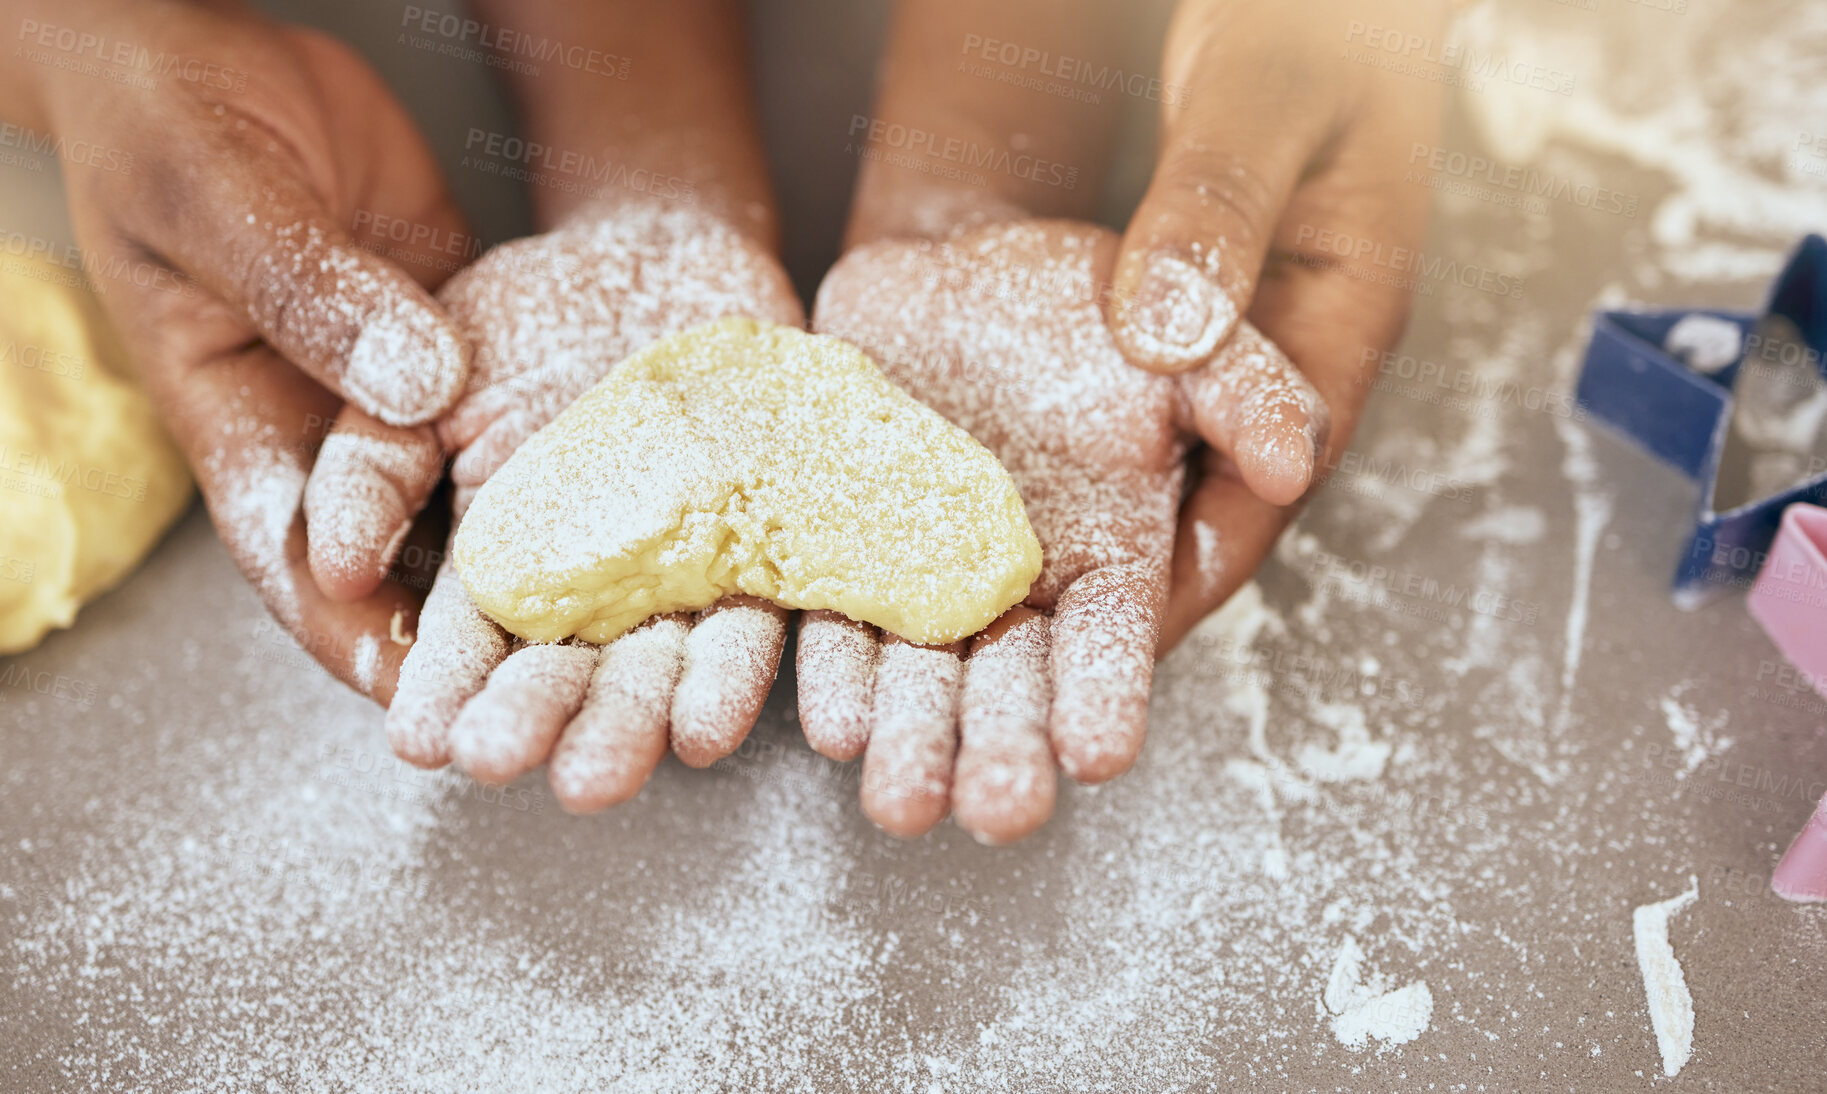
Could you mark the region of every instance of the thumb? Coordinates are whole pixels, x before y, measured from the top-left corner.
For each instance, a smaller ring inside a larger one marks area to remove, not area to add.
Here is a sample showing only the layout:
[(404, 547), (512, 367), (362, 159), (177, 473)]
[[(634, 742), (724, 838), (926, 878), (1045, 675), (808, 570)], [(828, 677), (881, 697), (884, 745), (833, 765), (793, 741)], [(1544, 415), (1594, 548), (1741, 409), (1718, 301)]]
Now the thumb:
[(1169, 32), (1163, 81), (1190, 89), (1189, 97), (1162, 105), (1161, 147), (1152, 181), (1122, 240), (1107, 318), (1118, 345), (1132, 364), (1157, 372), (1179, 373), (1211, 357), (1247, 311), (1277, 222), (1311, 154), (1322, 140), (1328, 112), (1319, 98), (1320, 84), (1280, 46), (1301, 40), (1297, 33), (1270, 35), (1277, 49), (1262, 48), (1263, 33), (1243, 34), (1232, 23), (1284, 18), (1255, 8), (1190, 0), (1179, 7)]
[[(154, 180), (150, 188), (176, 197), (163, 216), (134, 218), (137, 241), (198, 282), (285, 359), (367, 413), (391, 425), (415, 425), (441, 413), (460, 395), (468, 376), (469, 348), (426, 290), (406, 270), (358, 245), (308, 184), (305, 167), (275, 150), (261, 127), (228, 123), (211, 135), (219, 151), (209, 171), (188, 171), (183, 179)], [(154, 169), (181, 170), (176, 163)]]
[(190, 239), (161, 241), (160, 251), (244, 318), (282, 357), (374, 417), (393, 425), (417, 424), (438, 414), (459, 396), (467, 379), (468, 348), (425, 290), (403, 271), (354, 243), (322, 210), (301, 202), (269, 203), (258, 187), (224, 196), (221, 215), (195, 218), (179, 232)]

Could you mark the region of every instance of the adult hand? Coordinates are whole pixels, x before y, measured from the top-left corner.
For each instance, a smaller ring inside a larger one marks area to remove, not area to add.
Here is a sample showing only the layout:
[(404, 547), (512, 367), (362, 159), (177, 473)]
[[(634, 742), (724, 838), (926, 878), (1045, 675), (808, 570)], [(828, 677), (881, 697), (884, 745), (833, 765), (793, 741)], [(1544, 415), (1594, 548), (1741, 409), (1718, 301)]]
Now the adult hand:
[(1166, 651), (1248, 579), (1295, 512), (1294, 503), (1337, 462), (1370, 389), (1379, 355), (1394, 344), (1405, 322), (1412, 282), (1399, 270), (1340, 262), (1337, 251), (1411, 255), (1421, 242), (1431, 190), (1407, 179), (1415, 147), (1433, 147), (1440, 81), (1356, 61), (1381, 57), (1372, 38), (1441, 39), (1447, 0), (1334, 0), (1282, 5), (1222, 0), (1184, 0), (1174, 5), (1158, 80), (1102, 82), (1099, 74), (1144, 74), (1159, 45), (1139, 40), (1151, 31), (1156, 4), (1114, 5), (1101, 0), (1009, 0), (987, 7), (972, 0), (912, 0), (897, 5), (881, 91), (871, 119), (848, 237), (853, 246), (889, 237), (941, 239), (958, 228), (1033, 216), (1092, 217), (1125, 101), (1159, 104), (1160, 144), (1151, 183), (1125, 234), (1102, 309), (1119, 348), (1132, 364), (1160, 374), (1186, 373), (1222, 356), (1246, 317), (1296, 363), (1331, 408), (1329, 440), (1266, 424), (1230, 454), (1207, 448), (1194, 459), (1194, 484), (1180, 510), (1160, 649)]
[[(450, 761), (484, 782), (506, 782), (550, 759), (550, 781), (561, 805), (582, 813), (632, 798), (668, 748), (690, 765), (704, 767), (734, 749), (751, 729), (773, 680), (784, 639), (785, 611), (752, 597), (731, 597), (697, 614), (678, 613), (654, 619), (607, 645), (522, 643), (481, 614), (447, 561), (431, 591), (386, 724), (393, 749), (412, 763), (433, 767)], [(459, 514), (479, 486), (529, 437), (625, 357), (658, 339), (724, 316), (740, 315), (800, 326), (804, 316), (784, 273), (764, 245), (707, 210), (650, 199), (626, 198), (580, 211), (551, 233), (497, 247), (451, 282), (440, 298), (477, 350), (470, 389), (438, 429), (457, 457), (453, 469)]]
[[(60, 7), (33, 4), (0, 99), (58, 139), (83, 267), (102, 295), (171, 430), (188, 455), (217, 528), (238, 565), (282, 624), (338, 677), (385, 702), (405, 648), (388, 637), (411, 624), (417, 600), (404, 586), (382, 584), (378, 559), (437, 479), (399, 479), (400, 452), (415, 466), (437, 450), (428, 422), (462, 393), (469, 367), (467, 347), (427, 291), (441, 279), (431, 253), (405, 247), (398, 265), (360, 247), (348, 230), (363, 215), (409, 219), (447, 233), (463, 227), (428, 149), (383, 82), (351, 51), (321, 34), (274, 24), (242, 7), (137, 1)], [(321, 438), (339, 420), (377, 443), (324, 455), (336, 465), (316, 508), (343, 518), (311, 523), (321, 551), (364, 572), (341, 601), (320, 591), (309, 575), (301, 501)], [(80, 43), (97, 41), (118, 47), (89, 57)], [(375, 528), (350, 522), (350, 513), (367, 514)], [(378, 489), (392, 500), (362, 501)]]
[(885, 241), (854, 249), (832, 270), (819, 291), (814, 327), (862, 346), (898, 384), (977, 438), (1003, 461), (1017, 484), (1043, 549), (1043, 570), (1027, 599), (963, 647), (914, 646), (829, 613), (808, 613), (801, 624), (798, 666), (802, 725), (813, 748), (840, 760), (864, 754), (862, 807), (882, 827), (903, 836), (923, 833), (952, 810), (963, 827), (992, 843), (1021, 838), (1045, 821), (1054, 804), (1056, 765), (1080, 782), (1102, 782), (1128, 769), (1143, 743), (1152, 671), (1168, 589), (1187, 441), (1196, 435), (1235, 462), (1246, 487), (1272, 495), (1282, 489), (1270, 439), (1292, 435), (1310, 449), (1325, 443), (1326, 406), (1291, 363), (1246, 323), (1207, 364), (1176, 377), (1145, 372), (1125, 362), (1102, 315), (1119, 240), (1107, 230), (1068, 221), (1023, 221), (966, 230), (943, 241)]
[(1412, 254), (1422, 244), (1431, 190), (1407, 180), (1414, 149), (1432, 147), (1438, 127), (1439, 82), (1354, 61), (1370, 32), (1440, 40), (1448, 5), (1440, 0), (1323, 1), (1316, 4), (1251, 4), (1225, 0), (1182, 0), (1168, 34), (1161, 80), (1183, 92), (1161, 106), (1158, 158), (1149, 188), (1124, 233), (1106, 313), (1118, 345), (1132, 364), (1164, 374), (1184, 373), (1220, 355), (1245, 316), (1299, 366), (1332, 411), (1329, 445), (1289, 429), (1264, 431), (1253, 456), (1275, 470), (1260, 486), (1215, 453), (1202, 457), (1198, 481), (1181, 508), (1162, 648), (1171, 646), (1250, 577), (1296, 510), (1289, 504), (1336, 462), (1353, 431), (1383, 352), (1393, 347), (1406, 323), (1414, 283), (1399, 272), (1340, 260), (1340, 253)]

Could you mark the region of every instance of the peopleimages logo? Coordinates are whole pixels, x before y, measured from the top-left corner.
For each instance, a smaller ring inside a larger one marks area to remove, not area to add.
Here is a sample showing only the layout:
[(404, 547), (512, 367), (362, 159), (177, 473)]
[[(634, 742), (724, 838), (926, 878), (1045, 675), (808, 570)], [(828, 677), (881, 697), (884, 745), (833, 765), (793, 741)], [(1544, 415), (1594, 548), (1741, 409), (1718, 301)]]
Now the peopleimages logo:
[[(1485, 376), (1475, 369), (1463, 366), (1449, 367), (1439, 362), (1367, 346), (1361, 353), (1360, 366), (1376, 365), (1374, 372), (1366, 372), (1374, 389), (1451, 407), (1466, 407), (1481, 404), (1543, 413), (1575, 421), (1585, 421), (1586, 411), (1571, 393), (1543, 387), (1519, 385), (1513, 381)], [(1425, 397), (1432, 392), (1441, 393), (1439, 399)]]
[(1296, 245), (1306, 245), (1326, 256), (1331, 256), (1377, 267), (1399, 274), (1428, 280), (1448, 282), (1504, 297), (1522, 297), (1524, 279), (1474, 264), (1460, 262), (1411, 248), (1391, 246), (1376, 240), (1303, 224), (1297, 230)]
[(0, 688), (24, 690), (48, 698), (71, 703), (82, 708), (93, 707), (98, 695), (98, 688), (93, 682), (32, 668), (15, 662), (0, 669)]
[(464, 166), (565, 191), (614, 187), (690, 203), (696, 200), (695, 186), (688, 180), (564, 149), (502, 133), (472, 127), (466, 136)]
[[(1142, 73), (1126, 71), (1120, 67), (1073, 57), (973, 33), (965, 35), (961, 52), (967, 61), (979, 61), (1001, 66), (1006, 70), (1032, 74), (1045, 79), (1031, 83), (1012, 79), (1006, 74), (998, 78), (1037, 90), (1053, 91), (1076, 88), (1156, 101), (1171, 107), (1185, 107), (1190, 102), (1190, 88)], [(1101, 101), (1095, 93), (1081, 96), (1091, 102)], [(986, 75), (965, 67), (962, 61), (960, 67), (977, 75)]]
[(1568, 202), (1578, 207), (1633, 218), (1638, 212), (1639, 198), (1602, 187), (1545, 174), (1534, 169), (1502, 164), (1483, 156), (1454, 151), (1423, 143), (1413, 143), (1411, 147), (1408, 164), (1424, 163), (1428, 170), (1458, 179), (1486, 185), (1524, 196)]
[(1431, 36), (1419, 35), (1353, 19), (1348, 25), (1345, 42), (1362, 46), (1372, 51), (1370, 60), (1425, 64), (1464, 77), (1468, 82), (1489, 79), (1537, 89), (1564, 96), (1572, 96), (1576, 80), (1571, 72), (1525, 60), (1521, 61), (1454, 42), (1441, 42)]
[[(406, 45), (537, 76), (539, 64), (555, 64), (584, 73), (626, 80), (632, 64), (628, 58), (538, 35), (530, 34), (441, 11), (408, 4), (403, 11), (400, 25)], [(405, 36), (408, 31), (424, 37)], [(473, 42), (475, 50), (463, 48)]]
[(1532, 626), (1537, 624), (1545, 607), (1541, 603), (1514, 598), (1497, 589), (1445, 582), (1414, 571), (1393, 569), (1383, 565), (1318, 551), (1309, 564), (1309, 574), (1321, 580), (1329, 580), (1344, 589), (1344, 600), (1390, 607), (1389, 596), (1404, 598), (1450, 610), (1465, 609), (1490, 618)]
[(1069, 190), (1076, 188), (1079, 169), (1007, 147), (988, 146), (897, 123), (889, 123), (863, 115), (853, 115), (849, 129), (852, 140), (862, 136), (869, 146), (883, 147), (912, 156), (933, 158), (962, 168), (996, 173)]
[(15, 341), (0, 343), (0, 367), (8, 365), (70, 379), (82, 379), (86, 372), (86, 362), (81, 356), (66, 351)]
[(28, 19), (22, 21), (17, 40), (22, 44), (17, 54), (31, 61), (94, 76), (108, 75), (104, 68), (160, 77), (170, 76), (207, 88), (239, 94), (247, 90), (248, 74), (195, 58), (150, 49), (143, 45), (85, 30)]
[[(1346, 480), (1366, 480), (1386, 486), (1395, 486), (1462, 504), (1468, 504), (1475, 498), (1472, 484), (1449, 475), (1384, 457), (1378, 457), (1347, 449), (1332, 465), (1330, 469)], [(1337, 489), (1340, 485), (1337, 477), (1328, 480)], [(1366, 493), (1361, 488), (1353, 492)]]
[(22, 269), (16, 272), (63, 284), (80, 285), (85, 277), (91, 284), (131, 284), (135, 287), (174, 293), (186, 297), (196, 296), (197, 284), (168, 266), (116, 256), (100, 259), (86, 254), (76, 246), (13, 232), (0, 231), (0, 258), (21, 258), (48, 265), (64, 272), (65, 276), (49, 277), (38, 271)]
[[(0, 474), (17, 476), (12, 487), (43, 496), (52, 496), (30, 486), (40, 486), (54, 491), (76, 488), (103, 495), (133, 501), (145, 501), (148, 487), (146, 480), (95, 465), (81, 463), (23, 449), (10, 449), (0, 444)], [(0, 478), (0, 486), (8, 481)]]
[(10, 149), (67, 163), (120, 174), (131, 174), (133, 166), (133, 153), (98, 145), (79, 139), (66, 141), (63, 137), (43, 133), (12, 123), (0, 123), (0, 149)]
[(417, 251), (432, 252), (468, 261), (478, 257), (485, 249), (481, 238), (468, 233), (437, 227), (404, 218), (392, 217), (365, 209), (356, 211), (352, 221), (352, 230), (357, 234), (376, 241), (384, 240)]

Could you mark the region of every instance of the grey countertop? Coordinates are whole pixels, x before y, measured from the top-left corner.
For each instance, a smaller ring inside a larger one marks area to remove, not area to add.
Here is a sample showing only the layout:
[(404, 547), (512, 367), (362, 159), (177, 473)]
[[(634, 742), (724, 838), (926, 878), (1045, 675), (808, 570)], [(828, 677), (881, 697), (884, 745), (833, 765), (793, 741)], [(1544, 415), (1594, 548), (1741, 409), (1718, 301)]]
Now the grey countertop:
[[(1100, 789), (1063, 788), (1057, 817), (1020, 846), (988, 850), (949, 825), (913, 843), (876, 833), (856, 807), (857, 769), (816, 759), (798, 735), (785, 671), (749, 744), (709, 772), (667, 761), (635, 803), (596, 817), (567, 817), (536, 775), (500, 792), (403, 767), (386, 755), (379, 710), (334, 683), (270, 623), (195, 510), (131, 579), (38, 649), (0, 663), (0, 1080), (5, 1090), (1443, 1090), (1827, 1090), (1827, 908), (1790, 906), (1768, 892), (1769, 869), (1827, 784), (1826, 703), (1798, 684), (1734, 596), (1686, 614), (1667, 595), (1696, 488), (1574, 413), (1567, 399), (1589, 309), (1603, 300), (1750, 305), (1809, 208), (1827, 222), (1827, 161), (1784, 142), (1827, 128), (1820, 5), (1678, 12), (1600, 0), (1493, 29), (1479, 12), (1462, 34), (1576, 75), (1570, 96), (1489, 84), (1457, 91), (1446, 144), (1573, 184), (1524, 208), (1472, 186), (1440, 194), (1404, 358), (1389, 362), (1347, 462), (1242, 597), (1160, 666), (1148, 747), (1134, 772)], [(1633, 909), (1683, 892), (1699, 895), (1668, 927), (1695, 1009), (1692, 1061), (1664, 1077), (1632, 936)], [(484, 70), (386, 50), (388, 19), (361, 8), (351, 30), (426, 111), (437, 81), (468, 87)], [(37, 178), (6, 178), (6, 224), (54, 222)], [(1413, 1039), (1361, 1039), (1335, 1011), (1388, 990), (1370, 1023)], [(474, 178), (461, 189), (498, 235), (518, 224)], [(1633, 199), (1630, 216), (1570, 196), (1593, 184)], [(1641, 68), (1685, 65), (1686, 84), (1651, 87)], [(1655, 137), (1637, 144), (1607, 119), (1636, 117)], [(499, 111), (484, 91), (453, 109)]]

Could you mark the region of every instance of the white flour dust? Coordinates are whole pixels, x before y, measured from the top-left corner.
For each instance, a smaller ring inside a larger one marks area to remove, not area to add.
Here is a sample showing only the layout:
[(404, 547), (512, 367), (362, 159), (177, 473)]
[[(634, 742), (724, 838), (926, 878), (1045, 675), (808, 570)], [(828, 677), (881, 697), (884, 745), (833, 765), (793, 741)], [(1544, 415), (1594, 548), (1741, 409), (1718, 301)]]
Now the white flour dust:
[[(726, 770), (685, 773), (669, 762), (637, 802), (588, 821), (567, 820), (537, 777), (498, 791), (388, 761), (373, 710), (209, 628), (188, 660), (124, 683), (102, 716), (119, 725), (90, 793), (31, 824), (0, 899), (1, 953), (53, 1034), (15, 1051), (63, 1086), (107, 1062), (119, 1088), (441, 1091), (569, 1090), (1506, 1089), (1614, 1089), (1652, 1032), (1664, 1073), (1713, 1082), (1737, 1007), (1710, 1007), (1696, 1064), (1694, 997), (1720, 974), (1705, 951), (1669, 931), (1699, 886), (1623, 915), (1647, 863), (1666, 863), (1672, 836), (1699, 841), (1721, 808), (1623, 778), (1644, 743), (1670, 748), (1684, 774), (1732, 746), (1713, 704), (1628, 661), (1617, 613), (1640, 611), (1646, 658), (1665, 659), (1660, 574), (1634, 575), (1610, 542), (1643, 516), (1632, 492), (1611, 483), (1613, 449), (1563, 437), (1555, 415), (1492, 397), (1455, 409), (1397, 392), (1374, 399), (1360, 441), (1368, 462), (1414, 465), (1374, 490), (1323, 489), (1260, 575), (1159, 667), (1148, 745), (1134, 772), (1093, 791), (1063, 786), (1056, 821), (1016, 851), (981, 849), (950, 828), (916, 845), (880, 841), (857, 815), (855, 765), (819, 767), (780, 708)], [(1632, 294), (1673, 277), (1766, 277), (1800, 228), (1818, 226), (1827, 157), (1795, 148), (1797, 118), (1817, 116), (1826, 8), (1801, 9), (1785, 35), (1741, 29), (1700, 0), (1684, 19), (1628, 4), (1686, 42), (1668, 59), (1692, 81), (1619, 72), (1632, 52), (1507, 34), (1514, 10), (1481, 4), (1466, 20), (1510, 57), (1576, 68), (1581, 83), (1566, 103), (1528, 87), (1463, 96), (1500, 157), (1641, 195), (1641, 266), (1603, 274), (1554, 266), (1557, 279), (1626, 278)], [(1570, 315), (1447, 289), (1424, 324), (1450, 328), (1428, 352), (1492, 385), (1570, 387), (1578, 346)], [(268, 544), (289, 527), (302, 480), (280, 472), (230, 506), (228, 517)], [(176, 705), (172, 680), (213, 658), (234, 668), (217, 708)], [(1450, 213), (1445, 228), (1466, 262), (1496, 254), (1473, 217)], [(1818, 955), (1819, 929), (1801, 921), (1776, 953)], [(1647, 680), (1642, 699), (1617, 702), (1620, 673)], [(77, 714), (64, 736), (99, 754)], [(1636, 956), (1642, 980), (1601, 974)], [(1573, 209), (1572, 231), (1612, 223)], [(1412, 487), (1446, 475), (1449, 498)]]
[(1679, 1073), (1692, 1056), (1695, 1011), (1683, 970), (1675, 955), (1668, 936), (1670, 918), (1694, 902), (1698, 895), (1697, 878), (1691, 878), (1689, 889), (1663, 901), (1637, 907), (1633, 913), (1633, 930), (1637, 960), (1647, 998), (1649, 1014), (1664, 1072), (1671, 1077)]
[(1387, 1045), (1401, 1045), (1413, 1040), (1427, 1029), (1432, 1016), (1433, 997), (1424, 979), (1391, 990), (1385, 977), (1365, 969), (1365, 955), (1353, 936), (1346, 935), (1338, 950), (1322, 999), (1325, 1010), (1331, 1014), (1331, 1030), (1340, 1043), (1355, 1049), (1363, 1049), (1372, 1038)]
[(1681, 702), (1679, 697), (1684, 688), (1678, 686), (1660, 700), (1660, 708), (1673, 740), (1674, 749), (1682, 757), (1682, 766), (1675, 774), (1677, 778), (1686, 778), (1711, 756), (1731, 746), (1733, 739), (1720, 736), (1719, 732), (1729, 722), (1729, 714), (1726, 710), (1711, 716), (1704, 716), (1692, 705)]
[(1685, 280), (1724, 281), (1771, 277), (1790, 246), (1806, 232), (1819, 230), (1827, 188), (1827, 155), (1798, 136), (1820, 112), (1820, 58), (1827, 49), (1827, 8), (1811, 4), (1783, 5), (1780, 34), (1727, 1), (1693, 0), (1675, 17), (1651, 4), (1625, 10), (1615, 19), (1596, 22), (1570, 4), (1553, 13), (1482, 3), (1458, 18), (1454, 36), (1469, 48), (1552, 59), (1565, 70), (1579, 73), (1574, 95), (1555, 95), (1497, 79), (1462, 99), (1492, 151), (1507, 163), (1539, 165), (1554, 174), (1581, 177), (1591, 169), (1579, 152), (1618, 157), (1656, 174), (1663, 182), (1603, 178), (1642, 206), (1633, 214), (1645, 220), (1657, 254), (1641, 268), (1646, 277), (1667, 272)]

